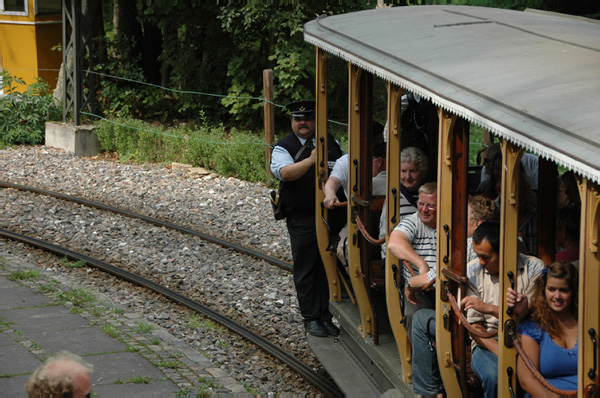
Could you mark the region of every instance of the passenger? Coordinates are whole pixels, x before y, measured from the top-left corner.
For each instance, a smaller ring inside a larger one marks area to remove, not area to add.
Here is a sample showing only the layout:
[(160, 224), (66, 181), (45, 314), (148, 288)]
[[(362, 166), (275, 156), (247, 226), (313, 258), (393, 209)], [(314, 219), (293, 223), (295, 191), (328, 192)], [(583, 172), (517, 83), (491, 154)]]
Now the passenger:
[(474, 196), (470, 196), (468, 200), (467, 213), (467, 254), (466, 259), (467, 263), (477, 258), (477, 254), (473, 251), (473, 239), (472, 237), (475, 230), (479, 225), (485, 221), (492, 220), (496, 220), (499, 216), (495, 202), (487, 198), (483, 195), (476, 195)]
[(29, 398), (56, 397), (65, 397), (82, 398), (87, 396), (91, 393), (92, 387), (90, 374), (93, 370), (92, 366), (84, 362), (80, 357), (68, 352), (62, 352), (50, 358), (32, 374), (25, 387)]
[[(386, 144), (383, 138), (383, 126), (375, 121), (373, 125), (374, 144), (372, 156), (372, 195), (377, 196), (384, 196), (386, 192)], [(347, 199), (349, 196), (348, 188), (349, 170), (349, 156), (346, 154), (336, 160), (332, 171), (323, 189), (325, 197), (323, 202), (326, 208), (333, 209), (340, 203), (337, 192), (341, 186)], [(337, 250), (337, 254), (342, 264), (347, 264), (347, 228), (345, 227), (339, 232), (340, 240)]]
[(581, 203), (579, 191), (576, 179), (574, 173), (571, 171), (567, 171), (558, 177), (557, 202), (557, 207), (560, 208), (571, 205), (580, 206)]
[[(538, 231), (537, 227), (538, 223), (537, 214), (537, 194), (529, 188), (525, 174), (524, 168), (521, 163), (519, 167), (520, 178), (519, 179), (519, 197), (518, 220), (518, 251), (528, 255), (537, 255), (538, 251)], [(497, 183), (496, 188), (498, 195), (496, 202), (497, 207), (500, 207), (501, 182), (502, 172), (502, 157), (497, 157), (493, 163), (494, 179)]]
[[(315, 147), (315, 123), (314, 119), (315, 101), (296, 101), (285, 106), (290, 111), (292, 132), (277, 143), (272, 153), (271, 172), (282, 182), (281, 199), (292, 250), (294, 279), (300, 310), (304, 320), (304, 325), (307, 332), (318, 337), (339, 334), (339, 329), (332, 322), (332, 316), (328, 310), (329, 290), (325, 271), (318, 248), (315, 225), (315, 165), (317, 154)], [(342, 155), (343, 151), (332, 135), (328, 133), (328, 159), (331, 164)]]
[[(520, 323), (518, 329), (524, 352), (535, 367), (548, 382), (558, 389), (569, 391), (577, 390), (578, 348), (578, 272), (574, 265), (568, 262), (554, 262), (548, 266), (534, 284), (535, 288), (529, 318)], [(521, 387), (533, 397), (559, 397), (559, 395), (550, 392), (536, 379), (524, 363), (523, 358), (519, 357), (517, 364), (517, 374)]]
[[(494, 191), (494, 187), (501, 181), (498, 181), (494, 178), (493, 167), (495, 160), (502, 157), (501, 147), (500, 143), (494, 143), (487, 148), (483, 160), (483, 167), (481, 173), (480, 183), (477, 189), (477, 193), (491, 193), (495, 198)], [(524, 153), (521, 159), (521, 164), (523, 167), (527, 188), (534, 191), (538, 191), (539, 165), (539, 157), (529, 153)]]
[[(498, 329), (499, 268), (500, 223), (496, 221), (485, 221), (475, 231), (473, 235), (473, 247), (479, 258), (470, 262), (467, 266), (468, 288), (467, 296), (461, 300), (461, 307), (467, 310), (467, 320), (477, 329), (482, 332), (491, 332)], [(498, 364), (498, 341), (494, 338), (483, 339), (477, 336), (471, 335), (472, 341), (471, 367), (481, 381), (485, 398), (492, 398), (496, 396), (497, 388)], [(525, 294), (512, 304), (519, 319), (526, 316), (533, 288), (533, 282), (541, 273), (544, 266), (543, 262), (536, 258), (519, 253), (517, 259), (517, 273), (516, 280), (517, 292)]]
[[(412, 325), (412, 331), (413, 359), (412, 363), (413, 379), (413, 392), (424, 397), (433, 397), (443, 392), (443, 384), (438, 367), (437, 358), (433, 345), (435, 338), (435, 309), (422, 309), (413, 314)], [(478, 257), (473, 250), (472, 236), (476, 228), (485, 221), (496, 219), (498, 215), (493, 201), (481, 195), (469, 196), (468, 205), (467, 234), (467, 262)]]
[[(419, 148), (409, 147), (401, 151), (401, 189), (399, 215), (399, 222), (407, 216), (413, 214), (417, 211), (417, 203), (420, 189), (428, 170), (428, 158)], [(379, 229), (379, 239), (386, 237), (387, 209), (386, 202), (384, 204), (380, 220)], [(385, 260), (386, 252), (386, 246), (385, 242), (381, 246), (381, 258)]]
[[(383, 137), (383, 126), (379, 123), (373, 122), (372, 126), (373, 132), (372, 175), (373, 179), (372, 194), (376, 196), (385, 195), (386, 183), (386, 174), (385, 172), (386, 164), (385, 160), (386, 156), (386, 144)], [(339, 202), (337, 195), (338, 188), (342, 187), (346, 198), (349, 198), (348, 186), (349, 172), (349, 155), (345, 154), (337, 159), (330, 175), (323, 189), (325, 197), (323, 202), (326, 208), (331, 209), (335, 207)]]
[(560, 251), (556, 252), (555, 261), (565, 261), (572, 262), (577, 268), (579, 261), (579, 251), (581, 212), (580, 206), (567, 206), (559, 209), (557, 216), (556, 239), (556, 245), (560, 247)]
[(419, 198), (417, 204), (417, 213), (406, 216), (392, 232), (389, 241), (389, 250), (401, 261), (406, 261), (416, 273), (414, 277), (404, 268), (404, 274), (407, 281), (404, 298), (404, 317), (405, 325), (408, 335), (411, 336), (413, 314), (421, 308), (435, 309), (435, 291), (422, 292), (421, 288), (436, 277), (436, 250), (437, 244), (436, 240), (437, 234), (436, 227), (437, 217), (437, 190), (436, 183), (427, 183), (419, 188)]

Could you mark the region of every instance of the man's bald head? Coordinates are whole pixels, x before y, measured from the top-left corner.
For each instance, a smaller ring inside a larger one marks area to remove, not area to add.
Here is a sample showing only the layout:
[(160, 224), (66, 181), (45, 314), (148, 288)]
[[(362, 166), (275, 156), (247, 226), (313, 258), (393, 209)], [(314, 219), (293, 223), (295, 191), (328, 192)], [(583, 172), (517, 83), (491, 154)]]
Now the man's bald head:
[(63, 352), (47, 360), (45, 364), (40, 367), (33, 373), (26, 386), (26, 390), (30, 398), (52, 396), (57, 393), (60, 396), (70, 396), (76, 398), (84, 397), (91, 392), (92, 387), (90, 374), (93, 369), (91, 365), (84, 363), (80, 357), (66, 352)]

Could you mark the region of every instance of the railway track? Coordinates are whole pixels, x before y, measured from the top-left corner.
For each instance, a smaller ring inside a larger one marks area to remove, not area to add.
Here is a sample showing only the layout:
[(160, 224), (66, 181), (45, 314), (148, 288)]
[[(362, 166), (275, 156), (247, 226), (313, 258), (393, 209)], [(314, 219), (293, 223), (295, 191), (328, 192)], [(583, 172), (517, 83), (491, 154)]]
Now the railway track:
[(289, 263), (246, 247), (215, 237), (188, 228), (155, 218), (125, 210), (101, 203), (42, 189), (1, 181), (0, 188), (10, 188), (22, 191), (31, 192), (72, 202), (122, 215), (128, 217), (141, 220), (157, 226), (164, 227), (201, 238), (202, 239), (226, 248), (232, 249), (240, 253), (262, 260), (286, 270), (291, 271), (293, 267)]
[(21, 242), (33, 247), (50, 252), (59, 256), (64, 256), (75, 261), (84, 261), (87, 265), (111, 274), (117, 277), (153, 291), (171, 300), (187, 307), (226, 327), (287, 365), (319, 389), (329, 396), (336, 397), (343, 395), (336, 385), (307, 366), (288, 353), (261, 336), (231, 319), (177, 292), (157, 283), (116, 266), (57, 245), (0, 228), (0, 236), (13, 240)]
[[(18, 240), (30, 245), (50, 251), (61, 256), (66, 256), (75, 260), (82, 260), (94, 267), (105, 271), (118, 277), (148, 288), (186, 306), (192, 310), (204, 313), (208, 317), (230, 329), (235, 333), (255, 344), (270, 355), (284, 363), (315, 387), (331, 396), (338, 396), (342, 394), (333, 383), (298, 360), (292, 355), (277, 348), (279, 344), (275, 344), (215, 311), (182, 294), (166, 288), (163, 283), (169, 283), (162, 280), (163, 285), (148, 280), (141, 276), (82, 254), (47, 243), (34, 238), (21, 236), (13, 232), (4, 230), (0, 235), (13, 240)], [(138, 219), (151, 224), (188, 234), (229, 249), (233, 251), (265, 261), (285, 270), (290, 270), (289, 264), (280, 260), (226, 241), (203, 234), (193, 230), (156, 219), (102, 204), (36, 188), (3, 182), (0, 186), (21, 191), (50, 197), (100, 209), (131, 218)], [(55, 241), (47, 236), (43, 239)], [(258, 337), (259, 341), (255, 342)]]

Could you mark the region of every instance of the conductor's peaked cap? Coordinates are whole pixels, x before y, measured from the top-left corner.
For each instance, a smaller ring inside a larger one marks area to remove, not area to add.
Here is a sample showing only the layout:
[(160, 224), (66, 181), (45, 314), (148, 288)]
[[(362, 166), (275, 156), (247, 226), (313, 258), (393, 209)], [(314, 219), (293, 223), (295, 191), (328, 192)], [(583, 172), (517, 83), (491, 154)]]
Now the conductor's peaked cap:
[(314, 100), (304, 100), (292, 102), (286, 105), (286, 107), (289, 111), (292, 117), (306, 117), (313, 116), (315, 111), (315, 106), (316, 104)]

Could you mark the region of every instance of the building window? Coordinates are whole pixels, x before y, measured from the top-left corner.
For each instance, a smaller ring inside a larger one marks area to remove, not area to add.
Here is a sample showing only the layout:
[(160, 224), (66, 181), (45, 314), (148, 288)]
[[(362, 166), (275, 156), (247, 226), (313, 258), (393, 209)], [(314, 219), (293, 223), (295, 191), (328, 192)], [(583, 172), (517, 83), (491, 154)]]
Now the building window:
[(5, 14), (28, 15), (27, 0), (0, 0), (0, 12)]
[(54, 14), (61, 14), (61, 6), (62, 0), (36, 0), (35, 5), (35, 15)]

